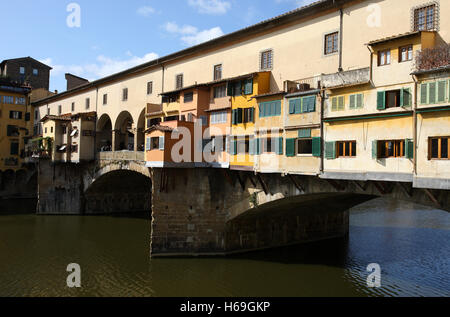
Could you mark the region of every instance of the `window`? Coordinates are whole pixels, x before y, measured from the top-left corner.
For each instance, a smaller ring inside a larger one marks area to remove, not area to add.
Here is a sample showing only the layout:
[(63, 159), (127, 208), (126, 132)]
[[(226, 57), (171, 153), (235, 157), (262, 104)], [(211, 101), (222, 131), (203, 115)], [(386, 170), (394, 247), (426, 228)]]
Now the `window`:
[(3, 103), (6, 104), (14, 104), (14, 97), (10, 96), (4, 96), (3, 99)]
[(22, 112), (18, 111), (10, 111), (10, 119), (13, 119), (18, 120), (22, 119)]
[(405, 140), (391, 140), (387, 141), (377, 141), (378, 147), (378, 158), (391, 158), (404, 157), (405, 155)]
[(389, 65), (391, 61), (391, 54), (390, 50), (385, 50), (383, 51), (379, 51), (378, 54), (378, 66), (380, 66)]
[(237, 141), (237, 154), (248, 154), (250, 151), (250, 140), (249, 138), (245, 138)]
[(313, 145), (312, 138), (310, 139), (298, 139), (297, 142), (297, 149), (296, 154), (299, 155), (312, 155), (313, 151)]
[(214, 97), (215, 99), (220, 98), (226, 97), (226, 89), (227, 89), (226, 85), (224, 85), (220, 86), (214, 87)]
[(338, 52), (338, 44), (339, 32), (335, 32), (330, 34), (325, 35), (324, 54), (327, 55), (332, 54)]
[(19, 128), (17, 126), (9, 125), (7, 127), (7, 136), (11, 136), (15, 137), (20, 136)]
[(58, 107), (58, 115), (61, 115), (62, 113), (62, 107), (60, 104)]
[(128, 88), (124, 88), (123, 91), (122, 97), (122, 101), (127, 101), (128, 99)]
[(147, 138), (147, 146), (146, 150), (164, 150), (165, 142), (165, 138), (164, 136), (161, 136), (157, 137)]
[(271, 137), (267, 138), (259, 139), (261, 149), (260, 153), (270, 153), (274, 152), (273, 146), (275, 143)]
[(10, 154), (13, 155), (18, 155), (19, 153), (19, 143), (17, 142), (11, 142), (10, 150)]
[(432, 5), (416, 9), (414, 12), (414, 31), (425, 31), (434, 30), (436, 27), (436, 5)]
[(86, 109), (89, 109), (90, 107), (90, 98), (86, 98), (85, 105)]
[(147, 95), (151, 95), (153, 92), (153, 82), (151, 81), (147, 83)]
[(53, 133), (53, 129), (54, 131), (53, 127), (51, 127), (51, 131), (49, 132)]
[(47, 115), (50, 115), (50, 108), (47, 108)]
[(184, 103), (188, 103), (193, 101), (193, 96), (194, 96), (193, 92), (189, 92), (191, 93), (185, 93), (184, 96)]
[(350, 104), (349, 108), (352, 109), (354, 109), (363, 108), (364, 104), (364, 95), (362, 94), (352, 94), (354, 95), (350, 95), (349, 100), (350, 100)]
[[(424, 105), (427, 104), (445, 103), (448, 89), (446, 80), (439, 81), (424, 83), (420, 84), (420, 104)], [(448, 83), (449, 88), (450, 87), (450, 83)]]
[(411, 88), (403, 88), (398, 90), (386, 91), (381, 91), (377, 92), (377, 110), (383, 110), (387, 108), (402, 107), (410, 107), (412, 102)]
[(206, 116), (200, 116), (199, 119), (201, 123), (202, 126), (207, 126), (208, 122), (208, 120)]
[(297, 114), (315, 112), (316, 110), (316, 96), (306, 96), (308, 97), (304, 97), (295, 99), (291, 99), (289, 102), (289, 114)]
[(178, 74), (180, 75), (176, 75), (176, 89), (180, 89), (183, 88), (183, 74)]
[(108, 100), (108, 96), (109, 95), (105, 94), (103, 96), (103, 105), (107, 105)]
[(153, 126), (159, 125), (161, 123), (162, 119), (160, 118), (157, 118), (153, 119), (148, 119), (147, 122), (147, 128), (149, 128)]
[(240, 108), (232, 110), (232, 124), (235, 125), (239, 124), (246, 123), (254, 122), (254, 108), (249, 108), (241, 109), (243, 108)]
[(263, 102), (259, 104), (259, 116), (260, 118), (267, 117), (280, 116), (281, 114), (281, 100), (278, 101), (264, 102)]
[(273, 67), (273, 50), (267, 50), (260, 53), (260, 69), (263, 70), (271, 70)]
[(38, 75), (38, 69), (33, 69), (33, 75), (36, 76)]
[(450, 137), (431, 137), (433, 138), (429, 138), (429, 155), (428, 159), (430, 160), (435, 159), (450, 159), (449, 152), (450, 154)]
[(71, 153), (78, 153), (78, 145), (72, 145), (71, 148)]
[(222, 79), (222, 66), (220, 63), (219, 65), (215, 65), (214, 68), (214, 72), (213, 77), (214, 75), (214, 80), (218, 80)]
[(413, 58), (413, 47), (412, 45), (408, 45), (399, 48), (399, 62), (411, 61)]
[(218, 112), (215, 112), (211, 114), (210, 118), (211, 124), (218, 124), (227, 123), (228, 119), (228, 112), (226, 111), (222, 111)]
[(19, 71), (20, 73), (20, 74), (24, 75), (25, 73), (25, 67), (20, 67)]
[(356, 146), (356, 141), (343, 141), (341, 142), (337, 142), (337, 157), (356, 157), (357, 153)]
[(71, 111), (74, 112), (75, 110), (75, 102), (72, 102), (71, 107)]
[(389, 108), (400, 107), (400, 90), (395, 90), (393, 91), (387, 91), (386, 94), (386, 108)]
[(26, 103), (26, 98), (22, 97), (16, 97), (15, 102), (15, 104), (20, 105), (25, 105)]

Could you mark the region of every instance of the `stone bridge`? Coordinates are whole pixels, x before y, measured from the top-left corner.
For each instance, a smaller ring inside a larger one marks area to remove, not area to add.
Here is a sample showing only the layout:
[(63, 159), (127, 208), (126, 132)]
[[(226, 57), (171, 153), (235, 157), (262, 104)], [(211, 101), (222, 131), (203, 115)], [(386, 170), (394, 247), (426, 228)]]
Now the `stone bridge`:
[(209, 168), (185, 169), (146, 169), (144, 160), (135, 160), (137, 154), (115, 152), (100, 155), (97, 161), (81, 165), (59, 164), (43, 161), (39, 162), (39, 191), (38, 214), (106, 214), (128, 212), (144, 212), (148, 217), (152, 216), (151, 250), (152, 256), (219, 255), (288, 245), (347, 235), (349, 228), (349, 208), (380, 196), (409, 201), (450, 211), (450, 196), (448, 191), (416, 189), (409, 183), (369, 181), (363, 182), (340, 180), (326, 180), (316, 176), (265, 174)]

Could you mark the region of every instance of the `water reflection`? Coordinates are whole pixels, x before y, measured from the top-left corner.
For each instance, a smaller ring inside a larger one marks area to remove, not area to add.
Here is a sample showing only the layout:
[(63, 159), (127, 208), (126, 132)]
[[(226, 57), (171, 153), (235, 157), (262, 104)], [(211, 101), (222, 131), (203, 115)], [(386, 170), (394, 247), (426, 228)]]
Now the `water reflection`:
[[(149, 259), (150, 220), (137, 217), (37, 217), (32, 215), (0, 216), (0, 296), (241, 296), (450, 296), (450, 250), (448, 243), (450, 236), (450, 221), (448, 213), (421, 207), (408, 203), (383, 200), (375, 200), (352, 209), (350, 236), (346, 238), (225, 258), (191, 259)], [(67, 274), (66, 265), (75, 262), (82, 266), (82, 289), (69, 290), (65, 284)], [(367, 265), (374, 262), (380, 264), (382, 269), (382, 289), (370, 289), (366, 287)]]

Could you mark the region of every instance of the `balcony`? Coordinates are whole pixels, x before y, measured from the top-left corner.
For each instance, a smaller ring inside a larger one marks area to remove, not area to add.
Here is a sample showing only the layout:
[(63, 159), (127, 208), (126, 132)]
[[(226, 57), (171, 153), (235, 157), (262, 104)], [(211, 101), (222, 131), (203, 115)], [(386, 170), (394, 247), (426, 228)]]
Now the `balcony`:
[(145, 161), (145, 156), (144, 152), (124, 151), (118, 151), (114, 152), (99, 152), (98, 154), (98, 158), (99, 160), (120, 161)]
[(159, 115), (163, 114), (163, 109), (161, 104), (147, 104), (146, 111), (146, 116), (152, 116)]
[(415, 69), (414, 73), (419, 73), (428, 72), (441, 69), (448, 68), (450, 65), (450, 44), (443, 44), (433, 48), (427, 48), (423, 49), (416, 54), (415, 63)]
[(346, 71), (326, 75), (322, 75), (322, 83), (323, 87), (328, 88), (336, 88), (354, 86), (359, 85), (366, 84), (370, 82), (370, 68), (364, 68)]
[(320, 89), (321, 87), (321, 82), (322, 78), (320, 74), (316, 76), (310, 77), (296, 80), (292, 81), (286, 81), (285, 84), (285, 91), (289, 93), (290, 94), (300, 92), (304, 92), (306, 91)]

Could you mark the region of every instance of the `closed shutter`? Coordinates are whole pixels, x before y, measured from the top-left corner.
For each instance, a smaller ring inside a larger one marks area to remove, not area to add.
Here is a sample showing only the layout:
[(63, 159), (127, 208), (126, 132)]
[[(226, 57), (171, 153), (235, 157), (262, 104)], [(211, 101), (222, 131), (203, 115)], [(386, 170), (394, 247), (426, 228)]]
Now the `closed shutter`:
[(337, 97), (333, 97), (332, 100), (332, 111), (337, 111)]
[(238, 109), (237, 110), (237, 122), (238, 124), (242, 124), (243, 122), (243, 110), (245, 109), (240, 108)]
[(237, 123), (237, 121), (236, 110), (232, 110), (232, 125), (236, 125)]
[(283, 155), (283, 139), (284, 138), (280, 137), (277, 139), (278, 141), (276, 152), (277, 155)]
[(311, 138), (311, 129), (300, 129), (298, 132), (298, 137), (301, 138)]
[(446, 92), (446, 81), (439, 81), (438, 83), (437, 100), (438, 103), (442, 103), (445, 102)]
[(312, 138), (312, 153), (314, 157), (320, 157), (321, 155), (321, 146), (322, 142), (321, 141), (321, 137), (316, 137)]
[(409, 139), (406, 139), (405, 142), (405, 157), (409, 159), (413, 159), (414, 157), (414, 144), (413, 140)]
[(271, 102), (270, 105), (270, 116), (275, 116), (276, 114), (276, 104), (275, 102)]
[(336, 142), (326, 142), (325, 145), (325, 158), (328, 159), (335, 159), (336, 157)]
[(339, 97), (338, 102), (338, 110), (341, 111), (345, 110), (345, 98), (346, 97), (343, 96)]
[(249, 155), (255, 155), (255, 139), (250, 139), (249, 142)]
[(428, 84), (421, 84), (420, 95), (420, 102), (423, 106), (424, 105), (428, 103)]
[(356, 95), (351, 95), (350, 98), (350, 109), (355, 109), (356, 107)]
[(164, 136), (160, 136), (159, 139), (159, 150), (164, 150), (165, 148), (165, 138)]
[(436, 102), (436, 90), (437, 92), (436, 86), (436, 82), (432, 82), (434, 83), (429, 83), (429, 104), (435, 104)]
[(376, 160), (377, 158), (378, 160), (379, 155), (378, 140), (374, 140), (373, 142), (372, 140), (372, 158)]
[(295, 155), (295, 145), (296, 139), (286, 139), (286, 156), (289, 157), (294, 157)]
[(295, 100), (290, 100), (289, 103), (289, 114), (294, 114), (295, 112)]
[(281, 115), (281, 100), (277, 101), (276, 102), (277, 111), (276, 115), (279, 116)]
[(302, 113), (302, 108), (301, 108), (302, 106), (301, 99), (296, 99), (295, 102), (295, 114), (299, 114)]
[(234, 87), (233, 83), (229, 82), (228, 81), (227, 90), (227, 96), (234, 96)]
[(236, 155), (236, 151), (237, 149), (236, 145), (236, 141), (232, 139), (232, 140), (229, 141), (229, 151), (230, 155)]
[(255, 155), (260, 155), (262, 150), (262, 145), (263, 139), (255, 139)]
[(263, 111), (264, 103), (260, 103), (258, 107), (259, 111), (259, 118), (262, 118), (263, 116)]
[(255, 113), (254, 115), (255, 109), (253, 107), (249, 109), (249, 122), (253, 123), (255, 118)]
[(250, 95), (253, 94), (253, 79), (249, 79), (245, 81), (245, 93), (246, 95)]
[(386, 109), (386, 96), (385, 91), (381, 91), (377, 92), (377, 108), (378, 110), (382, 110)]
[(151, 149), (151, 138), (146, 138), (146, 151), (150, 151)]
[(363, 108), (364, 106), (364, 96), (363, 94), (359, 94), (357, 95), (356, 108)]

